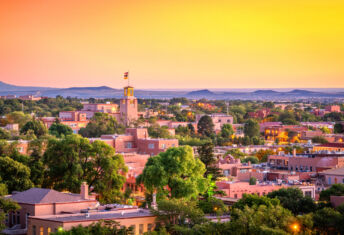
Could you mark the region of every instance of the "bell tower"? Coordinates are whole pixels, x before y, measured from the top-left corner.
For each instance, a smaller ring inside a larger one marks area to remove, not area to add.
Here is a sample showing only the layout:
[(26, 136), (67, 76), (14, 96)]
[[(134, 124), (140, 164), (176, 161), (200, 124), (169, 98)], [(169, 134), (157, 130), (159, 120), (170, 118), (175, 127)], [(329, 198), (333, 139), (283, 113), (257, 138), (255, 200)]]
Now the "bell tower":
[(137, 99), (134, 95), (134, 88), (130, 86), (126, 86), (125, 88), (124, 86), (124, 97), (121, 99), (120, 104), (120, 110), (121, 120), (124, 125), (129, 126), (130, 126), (130, 124), (138, 119), (138, 104)]

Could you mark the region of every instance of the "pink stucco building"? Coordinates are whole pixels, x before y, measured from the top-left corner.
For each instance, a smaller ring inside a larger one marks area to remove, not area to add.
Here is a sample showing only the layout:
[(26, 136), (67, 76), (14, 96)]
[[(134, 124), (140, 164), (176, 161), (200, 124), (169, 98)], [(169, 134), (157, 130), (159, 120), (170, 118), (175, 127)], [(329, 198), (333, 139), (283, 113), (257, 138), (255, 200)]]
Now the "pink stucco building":
[(32, 188), (23, 192), (19, 192), (11, 195), (10, 198), (17, 202), (22, 208), (18, 211), (9, 215), (7, 225), (11, 228), (1, 231), (5, 234), (17, 234), (48, 235), (52, 232), (67, 230), (80, 225), (85, 226), (104, 220), (110, 220), (115, 221), (124, 226), (133, 227), (135, 235), (141, 234), (154, 229), (155, 223), (155, 216), (152, 215), (149, 210), (139, 209), (134, 206), (122, 205), (114, 204), (101, 206), (97, 200), (88, 193), (88, 185), (83, 182), (80, 194), (62, 193), (50, 189)]
[(303, 193), (305, 196), (309, 196), (313, 198), (315, 197), (315, 186), (311, 185), (289, 185), (269, 183), (264, 183), (255, 185), (251, 185), (247, 182), (237, 182), (225, 181), (221, 181), (216, 183), (217, 187), (221, 190), (225, 192), (226, 196), (225, 197), (233, 198), (238, 199), (242, 198), (243, 194), (256, 194), (259, 196), (264, 196), (273, 191), (288, 187), (296, 187), (300, 189)]
[(91, 138), (90, 141), (93, 141), (97, 139), (104, 141), (116, 149), (116, 152), (121, 153), (135, 153), (152, 155), (156, 155), (170, 147), (178, 147), (178, 139), (170, 139), (150, 138), (148, 134), (148, 130), (145, 128), (127, 128), (125, 135), (103, 135), (99, 138)]

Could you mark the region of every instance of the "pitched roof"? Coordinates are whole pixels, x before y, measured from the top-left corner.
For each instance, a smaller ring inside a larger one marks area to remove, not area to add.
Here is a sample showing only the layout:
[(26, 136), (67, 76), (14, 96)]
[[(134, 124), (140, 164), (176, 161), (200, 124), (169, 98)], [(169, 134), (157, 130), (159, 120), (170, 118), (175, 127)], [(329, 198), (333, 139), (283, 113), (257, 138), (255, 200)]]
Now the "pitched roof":
[(31, 188), (31, 189), (21, 192), (19, 192), (11, 196), (10, 198), (19, 203), (36, 204), (54, 203), (63, 202), (72, 202), (79, 201), (83, 200), (80, 195), (76, 194), (72, 194), (62, 193), (51, 189), (37, 188)]
[(344, 167), (340, 167), (342, 168), (335, 168), (323, 171), (324, 172), (320, 172), (320, 174), (324, 174), (335, 175), (343, 175), (344, 177)]

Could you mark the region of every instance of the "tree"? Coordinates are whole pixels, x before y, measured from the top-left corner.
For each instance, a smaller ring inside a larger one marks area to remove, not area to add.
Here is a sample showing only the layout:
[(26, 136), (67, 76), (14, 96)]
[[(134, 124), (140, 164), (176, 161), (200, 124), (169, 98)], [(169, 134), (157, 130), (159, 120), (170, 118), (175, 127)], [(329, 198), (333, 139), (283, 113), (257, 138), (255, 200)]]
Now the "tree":
[(324, 144), (329, 142), (322, 136), (316, 136), (311, 139), (313, 143), (319, 143)]
[(195, 198), (200, 194), (205, 192), (207, 188), (207, 179), (203, 176), (206, 170), (204, 164), (198, 159), (194, 157), (192, 148), (189, 146), (183, 146), (181, 147), (177, 147), (169, 148), (166, 152), (162, 152), (156, 156), (149, 158), (141, 175), (137, 179), (138, 184), (144, 184), (147, 192), (151, 194), (156, 191), (161, 195), (166, 194), (172, 198)]
[(231, 149), (226, 152), (225, 155), (225, 156), (229, 154), (235, 158), (237, 159), (240, 158), (240, 159), (246, 157), (246, 154), (240, 151), (240, 149), (234, 148), (236, 149)]
[(223, 203), (223, 201), (214, 197), (207, 197), (206, 199), (202, 200), (201, 199), (198, 203), (199, 208), (206, 214), (211, 214), (222, 215), (228, 211), (228, 207)]
[(236, 208), (242, 210), (247, 206), (250, 207), (263, 205), (267, 206), (267, 207), (280, 205), (280, 201), (278, 199), (274, 198), (269, 198), (265, 196), (259, 196), (255, 194), (254, 195), (248, 194), (243, 194), (243, 197), (237, 202), (232, 206), (232, 208)]
[(231, 124), (224, 124), (221, 128), (221, 136), (226, 139), (229, 139), (234, 133), (234, 132), (233, 128)]
[(340, 123), (336, 123), (334, 126), (334, 133), (343, 133), (344, 132), (344, 128), (343, 124)]
[(44, 154), (44, 162), (47, 167), (47, 178), (44, 183), (44, 187), (52, 187), (58, 190), (67, 190), (75, 193), (79, 192), (82, 182), (86, 181), (92, 190), (100, 194), (100, 199), (105, 202), (111, 202), (116, 201), (120, 194), (120, 190), (125, 180), (124, 174), (127, 170), (122, 156), (116, 153), (113, 148), (102, 141), (95, 141), (90, 144), (88, 139), (75, 135), (69, 135), (59, 139), (49, 139), (47, 149)]
[(259, 124), (256, 120), (250, 119), (245, 123), (244, 130), (244, 135), (250, 138), (255, 137), (255, 136), (258, 137), (260, 136), (260, 129)]
[(106, 113), (95, 113), (86, 127), (79, 130), (79, 134), (83, 136), (84, 137), (99, 137), (104, 134), (114, 134), (118, 133), (119, 134), (124, 133), (125, 127), (121, 124), (119, 124), (115, 118)]
[(30, 179), (30, 168), (21, 163), (14, 160), (9, 157), (0, 157), (0, 177), (2, 178), (2, 182), (7, 186), (9, 192), (16, 191), (23, 191), (33, 187), (33, 184)]
[(250, 162), (252, 164), (257, 164), (259, 163), (259, 159), (257, 157), (253, 156), (249, 156), (245, 158), (242, 158), (241, 161), (242, 163), (246, 163)]
[(222, 174), (221, 169), (218, 168), (216, 164), (217, 164), (217, 160), (215, 156), (214, 155), (214, 145), (210, 142), (208, 142), (201, 145), (201, 146), (197, 148), (197, 153), (198, 151), (199, 158), (204, 164), (206, 168), (206, 171), (204, 175), (206, 177), (210, 174), (215, 181), (217, 178), (222, 176)]
[(0, 139), (7, 139), (7, 140), (11, 138), (11, 133), (6, 130), (2, 128), (0, 128)]
[(201, 117), (197, 125), (198, 131), (198, 133), (205, 137), (210, 137), (214, 132), (214, 124), (211, 117), (207, 115), (205, 115)]
[(19, 124), (20, 129), (22, 127), (28, 122), (32, 119), (30, 115), (28, 114), (24, 114), (24, 113), (20, 111), (16, 111), (11, 113), (10, 113), (6, 115), (6, 119), (7, 123), (12, 124)]
[(316, 211), (313, 216), (314, 226), (320, 233), (321, 234), (343, 234), (339, 231), (343, 232), (343, 215), (342, 215), (337, 211), (332, 208), (326, 207)]
[(43, 162), (43, 157), (45, 149), (47, 146), (48, 142), (48, 138), (41, 138), (30, 141), (29, 146), (29, 151), (31, 152), (28, 163), (27, 165), (30, 167), (31, 175), (30, 173), (30, 178), (33, 183), (36, 187), (41, 187), (45, 178), (45, 166)]
[(270, 198), (278, 198), (280, 201), (282, 206), (287, 209), (291, 211), (295, 215), (313, 212), (316, 208), (316, 204), (315, 203), (311, 197), (305, 197), (300, 189), (296, 188), (283, 188), (278, 190), (270, 192), (267, 196)]
[(286, 209), (279, 205), (272, 205), (268, 206), (264, 205), (255, 205), (251, 207), (246, 205), (243, 209), (234, 208), (231, 215), (230, 230), (235, 234), (241, 235), (248, 234), (274, 234), (285, 235), (289, 234), (288, 231), (291, 232), (290, 225), (293, 220), (295, 220), (290, 211)]
[(47, 129), (41, 121), (37, 119), (33, 119), (33, 120), (28, 122), (20, 129), (20, 133), (26, 135), (31, 131), (33, 131), (34, 135), (39, 138), (40, 137), (45, 135), (49, 132), (48, 131)]
[(168, 130), (168, 128), (169, 127), (165, 126), (160, 127), (159, 124), (154, 124), (148, 127), (148, 132), (149, 136), (153, 137), (154, 138), (171, 138), (171, 136)]
[(325, 201), (330, 201), (330, 196), (343, 196), (344, 194), (344, 184), (334, 184), (329, 188), (320, 192), (320, 200)]
[(158, 209), (151, 209), (152, 214), (156, 216), (156, 221), (158, 224), (162, 224), (166, 226), (167, 231), (173, 234), (177, 234), (176, 229), (183, 227), (192, 227), (197, 224), (199, 224), (205, 221), (204, 214), (197, 206), (196, 201), (189, 201), (185, 199), (180, 198), (180, 199), (173, 198), (168, 200), (166, 199), (158, 201)]
[(257, 181), (258, 180), (254, 177), (251, 177), (249, 180), (249, 184), (252, 185), (256, 185)]
[(63, 136), (69, 135), (74, 133), (73, 132), (72, 128), (59, 122), (55, 122), (50, 126), (49, 131), (50, 134), (55, 136), (59, 138)]
[(270, 149), (267, 149), (265, 150), (262, 149), (258, 151), (255, 155), (259, 160), (261, 162), (267, 162), (268, 157), (269, 155), (273, 155), (274, 153), (274, 151)]
[(100, 235), (98, 234), (107, 235), (129, 235), (133, 234), (133, 232), (132, 228), (126, 228), (125, 226), (121, 226), (118, 222), (109, 220), (101, 220), (100, 222), (94, 223), (90, 225), (83, 227), (80, 225), (76, 227), (73, 227), (71, 230), (67, 231), (58, 231), (54, 233), (51, 233), (51, 235)]
[(1, 231), (5, 228), (5, 224), (4, 224), (6, 216), (8, 213), (16, 211), (20, 209), (20, 207), (17, 203), (10, 199), (3, 197), (3, 196), (7, 194), (7, 189), (6, 184), (1, 183), (2, 181), (1, 177), (0, 180), (0, 231)]

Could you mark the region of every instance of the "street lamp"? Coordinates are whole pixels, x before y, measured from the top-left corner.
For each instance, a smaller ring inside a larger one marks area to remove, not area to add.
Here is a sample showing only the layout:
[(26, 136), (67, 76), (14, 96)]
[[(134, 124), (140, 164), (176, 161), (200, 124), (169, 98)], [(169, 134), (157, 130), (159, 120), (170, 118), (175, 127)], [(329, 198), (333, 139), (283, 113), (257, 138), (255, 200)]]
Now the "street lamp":
[(291, 225), (291, 228), (294, 233), (298, 233), (300, 229), (300, 225), (297, 223), (295, 223)]

